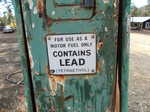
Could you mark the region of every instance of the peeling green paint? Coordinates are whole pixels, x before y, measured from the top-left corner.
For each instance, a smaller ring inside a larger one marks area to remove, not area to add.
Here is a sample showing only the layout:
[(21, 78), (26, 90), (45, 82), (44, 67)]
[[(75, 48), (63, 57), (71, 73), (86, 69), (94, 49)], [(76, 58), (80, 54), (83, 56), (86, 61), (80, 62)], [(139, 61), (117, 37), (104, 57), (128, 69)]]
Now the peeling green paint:
[(122, 10), (123, 8), (122, 13), (122, 50), (121, 54), (122, 58), (121, 56), (122, 63), (121, 74), (122, 72), (120, 81), (121, 85), (120, 84), (121, 92), (121, 112), (128, 112), (128, 82), (129, 66), (129, 54), (130, 38), (129, 40), (130, 31), (129, 27), (130, 25), (129, 21), (130, 17), (130, 2), (132, 1), (128, 0), (123, 1), (125, 0), (123, 0), (122, 3)]
[(27, 49), (25, 44), (26, 42), (24, 41), (26, 41), (25, 37), (24, 26), (22, 19), (21, 9), (20, 2), (19, 0), (13, 0), (13, 3), (15, 7), (15, 11), (17, 22), (16, 20), (17, 24), (17, 37), (19, 45), (20, 51), (21, 62), (23, 75), (24, 75), (24, 83), (25, 85), (24, 90), (24, 94), (26, 98), (25, 103), (27, 107), (28, 111), (27, 109), (28, 112), (33, 112), (34, 108), (33, 110), (34, 106), (32, 105), (34, 105), (32, 99), (33, 99), (32, 96), (31, 87), (32, 89), (31, 85), (32, 85), (30, 81), (29, 71), (28, 67), (29, 63), (28, 65), (28, 59), (27, 59), (28, 57), (26, 51)]
[[(51, 0), (24, 0), (18, 3), (19, 0), (15, 0), (16, 6), (16, 13), (18, 29), (18, 39), (21, 46), (22, 56), (23, 56), (22, 60), (26, 87), (25, 92), (27, 96), (27, 99), (29, 111), (36, 111), (31, 107), (35, 106), (38, 112), (102, 112), (113, 111), (114, 107), (114, 99), (117, 63), (117, 51), (118, 29), (120, 24), (118, 24), (119, 5), (120, 5), (118, 0), (96, 0), (96, 6), (92, 10), (84, 8), (79, 6), (65, 7), (54, 7)], [(47, 50), (45, 36), (52, 34), (61, 34), (84, 33), (88, 33), (91, 32), (97, 35), (97, 73), (93, 75), (76, 75), (64, 76), (66, 75), (58, 76), (54, 76), (49, 73)], [(126, 16), (128, 15), (129, 11), (130, 0), (124, 0), (123, 3), (122, 18), (122, 22), (124, 29), (122, 31), (123, 38), (122, 43), (123, 47), (122, 52), (123, 62), (121, 75), (123, 75), (121, 85), (121, 112), (127, 112), (127, 93), (123, 90), (127, 90), (128, 68), (126, 64), (129, 50), (126, 49), (128, 39), (128, 35), (125, 33), (127, 28), (126, 24), (127, 20)], [(33, 86), (33, 90), (31, 90), (28, 77), (31, 77)], [(20, 13), (20, 4), (22, 6), (22, 10)], [(20, 16), (23, 16), (22, 21)], [(28, 51), (25, 51), (25, 46)], [(23, 33), (22, 28), (25, 32)], [(27, 52), (27, 56), (25, 52)], [(79, 1), (75, 2), (78, 3)]]

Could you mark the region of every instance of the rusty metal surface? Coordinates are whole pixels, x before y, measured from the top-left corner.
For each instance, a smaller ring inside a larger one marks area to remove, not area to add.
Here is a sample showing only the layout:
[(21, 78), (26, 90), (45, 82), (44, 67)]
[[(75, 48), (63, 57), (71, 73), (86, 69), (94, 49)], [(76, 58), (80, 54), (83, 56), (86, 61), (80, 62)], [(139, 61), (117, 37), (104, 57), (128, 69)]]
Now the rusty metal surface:
[[(118, 18), (119, 0), (95, 0), (95, 6), (91, 8), (85, 8), (81, 6), (74, 6), (70, 7), (66, 6), (55, 7), (55, 4), (53, 4), (52, 0), (25, 0), (21, 2), (22, 6), (22, 10), (25, 29), (25, 33), (26, 43), (28, 48), (27, 50), (29, 55), (30, 67), (29, 65), (31, 71), (28, 71), (32, 77), (33, 85), (34, 90), (35, 104), (37, 111), (42, 112), (108, 112), (114, 110), (114, 97), (116, 94), (116, 73), (117, 51), (118, 25)], [(84, 33), (88, 32), (95, 33), (97, 37), (97, 55), (97, 73), (93, 75), (88, 74), (83, 76), (84, 75), (72, 75), (66, 76), (62, 74), (61, 76), (55, 76), (49, 73), (49, 69), (47, 53), (46, 43), (45, 39), (46, 35), (55, 34), (61, 34)], [(26, 92), (28, 89), (25, 89)]]

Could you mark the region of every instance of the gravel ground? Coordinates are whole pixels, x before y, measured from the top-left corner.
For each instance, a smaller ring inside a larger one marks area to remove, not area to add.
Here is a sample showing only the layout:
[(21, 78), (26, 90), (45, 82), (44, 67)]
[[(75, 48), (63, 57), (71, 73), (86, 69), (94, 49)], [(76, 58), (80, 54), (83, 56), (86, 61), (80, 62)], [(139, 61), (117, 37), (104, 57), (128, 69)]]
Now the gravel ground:
[(129, 83), (129, 112), (150, 112), (150, 33), (144, 32), (138, 33), (134, 32), (136, 33), (131, 33), (130, 50), (130, 66)]
[[(142, 33), (131, 33), (130, 57), (130, 65), (129, 84), (129, 112), (150, 112), (150, 33), (140, 32)], [(8, 74), (13, 72), (20, 71), (20, 61), (18, 49), (18, 45), (16, 39), (16, 33), (4, 34), (0, 32), (0, 112), (25, 112), (25, 108), (23, 92), (23, 85), (19, 84), (15, 84), (11, 83), (6, 80)], [(22, 74), (20, 73), (16, 73), (18, 74), (13, 75), (11, 79), (12, 80), (16, 82), (22, 80)]]
[[(11, 33), (3, 34), (1, 31), (0, 33), (0, 112), (25, 112), (24, 100), (23, 91), (23, 85), (19, 84), (16, 84), (16, 83), (21, 81), (23, 77), (21, 73), (20, 73), (21, 70), (20, 65), (20, 61), (18, 48), (18, 44), (16, 40), (16, 35), (15, 33)], [(11, 75), (10, 80), (10, 81), (8, 81), (5, 79), (9, 79), (9, 77), (7, 78), (8, 75), (12, 73), (16, 72), (18, 71), (20, 72), (13, 75)], [(11, 81), (13, 81), (15, 83), (9, 82)]]

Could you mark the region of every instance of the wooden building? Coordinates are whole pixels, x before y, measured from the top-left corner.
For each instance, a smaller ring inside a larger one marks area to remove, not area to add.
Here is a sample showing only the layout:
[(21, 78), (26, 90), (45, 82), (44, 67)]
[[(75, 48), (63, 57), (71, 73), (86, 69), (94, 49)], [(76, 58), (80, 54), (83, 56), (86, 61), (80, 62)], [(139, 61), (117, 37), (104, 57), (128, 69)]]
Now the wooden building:
[(135, 29), (136, 30), (149, 29), (150, 29), (150, 17), (131, 17), (131, 29), (134, 30)]

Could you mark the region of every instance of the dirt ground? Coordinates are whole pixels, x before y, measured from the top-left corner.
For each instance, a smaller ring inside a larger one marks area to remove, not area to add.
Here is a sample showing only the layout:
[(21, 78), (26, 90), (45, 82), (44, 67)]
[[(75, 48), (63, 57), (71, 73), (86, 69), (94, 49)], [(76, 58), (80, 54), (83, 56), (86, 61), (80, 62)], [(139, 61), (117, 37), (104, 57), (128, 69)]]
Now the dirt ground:
[[(21, 73), (20, 61), (18, 48), (18, 44), (16, 40), (16, 35), (15, 33), (11, 33), (3, 34), (1, 31), (0, 34), (0, 112), (24, 112), (25, 107), (24, 104), (23, 87), (23, 85), (21, 84), (19, 84), (22, 80), (23, 77)], [(13, 74), (11, 74), (15, 72), (19, 72), (20, 73)], [(7, 82), (7, 79), (11, 79), (9, 80)], [(12, 81), (14, 82), (11, 82)]]
[[(0, 112), (25, 112), (24, 100), (23, 91), (23, 85), (19, 84), (19, 83), (22, 79), (22, 75), (20, 72), (21, 71), (20, 66), (20, 61), (18, 49), (18, 45), (16, 39), (16, 33), (4, 34), (0, 32)], [(150, 112), (150, 33), (147, 33), (143, 32), (141, 33), (131, 33), (130, 57), (130, 65), (129, 84), (129, 112)], [(19, 71), (19, 73), (12, 75), (11, 79), (13, 83), (7, 80), (10, 73), (18, 72)]]
[(150, 112), (150, 33), (144, 32), (140, 32), (142, 33), (131, 33), (130, 50), (130, 66), (129, 83), (129, 112)]

